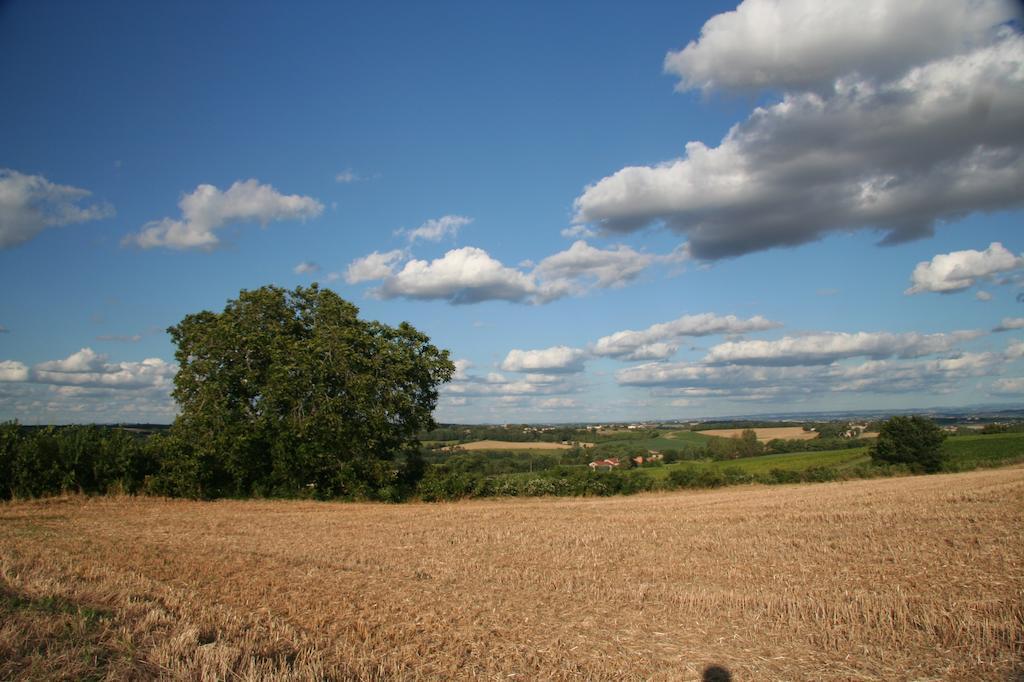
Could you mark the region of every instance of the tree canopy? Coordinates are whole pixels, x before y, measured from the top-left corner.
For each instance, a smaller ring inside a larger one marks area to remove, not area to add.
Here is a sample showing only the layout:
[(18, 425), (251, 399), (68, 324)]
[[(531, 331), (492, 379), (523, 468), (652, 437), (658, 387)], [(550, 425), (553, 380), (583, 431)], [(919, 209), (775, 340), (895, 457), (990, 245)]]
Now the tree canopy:
[(920, 416), (895, 416), (881, 424), (878, 437), (871, 451), (872, 460), (886, 464), (906, 464), (927, 472), (934, 472), (940, 470), (942, 463), (941, 447), (946, 434), (931, 420)]
[(432, 345), (428, 337), (405, 322), (396, 327), (358, 319), (358, 309), (332, 292), (315, 286), (289, 291), (273, 286), (242, 292), (219, 313), (205, 311), (189, 315), (168, 330), (177, 348), (178, 369), (172, 395), (180, 406), (180, 414), (170, 432), (165, 477), (170, 492), (206, 497), (225, 495), (297, 495), (397, 498), (423, 474), (415, 434), (435, 426), (431, 415), (438, 399), (438, 385), (450, 379), (455, 369), (447, 352)]

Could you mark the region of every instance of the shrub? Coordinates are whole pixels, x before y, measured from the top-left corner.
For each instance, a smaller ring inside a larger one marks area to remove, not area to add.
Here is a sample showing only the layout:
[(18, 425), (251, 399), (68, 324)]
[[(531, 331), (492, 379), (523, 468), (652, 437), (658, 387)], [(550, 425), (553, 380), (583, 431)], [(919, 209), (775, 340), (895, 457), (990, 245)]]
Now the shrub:
[(877, 441), (870, 451), (873, 462), (884, 464), (901, 464), (909, 466), (913, 470), (919, 470), (931, 473), (939, 471), (942, 466), (942, 456), (941, 447), (946, 434), (930, 420), (919, 416), (896, 416), (882, 423)]

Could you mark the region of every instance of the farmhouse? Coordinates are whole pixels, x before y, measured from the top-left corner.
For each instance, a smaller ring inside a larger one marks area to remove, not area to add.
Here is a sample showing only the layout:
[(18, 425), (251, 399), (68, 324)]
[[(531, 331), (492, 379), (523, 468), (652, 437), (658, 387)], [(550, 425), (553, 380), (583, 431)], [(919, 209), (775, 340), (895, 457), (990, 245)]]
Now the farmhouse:
[(590, 462), (588, 466), (593, 470), (604, 468), (609, 470), (620, 465), (620, 460), (617, 458), (606, 458), (608, 459), (598, 460)]

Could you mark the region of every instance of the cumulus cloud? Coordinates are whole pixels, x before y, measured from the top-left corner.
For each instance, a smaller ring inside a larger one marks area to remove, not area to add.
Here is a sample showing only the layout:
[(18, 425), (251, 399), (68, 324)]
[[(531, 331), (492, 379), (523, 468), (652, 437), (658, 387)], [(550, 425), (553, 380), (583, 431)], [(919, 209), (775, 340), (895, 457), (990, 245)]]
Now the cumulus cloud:
[[(506, 266), (482, 249), (470, 246), (450, 250), (441, 257), (431, 261), (412, 259), (406, 262), (400, 271), (395, 272), (393, 266), (404, 252), (394, 251), (387, 254), (373, 254), (354, 262), (352, 267), (370, 259), (365, 269), (366, 274), (356, 281), (383, 279), (382, 284), (371, 293), (385, 299), (400, 297), (415, 299), (445, 300), (453, 304), (468, 304), (491, 300), (543, 304), (570, 295), (582, 295), (592, 289), (620, 286), (636, 278), (644, 269), (657, 260), (669, 257), (645, 255), (625, 246), (599, 249), (578, 240), (568, 249), (548, 257), (529, 270)], [(380, 266), (382, 256), (388, 256), (388, 262)]]
[(382, 253), (375, 251), (368, 255), (354, 260), (348, 267), (345, 274), (345, 281), (351, 284), (381, 279), (392, 275), (397, 264), (407, 256), (406, 252), (402, 250), (394, 250)]
[(220, 243), (216, 231), (230, 224), (246, 222), (258, 222), (264, 225), (272, 221), (303, 220), (320, 216), (324, 206), (314, 198), (307, 196), (282, 194), (269, 184), (261, 184), (255, 179), (234, 182), (225, 192), (210, 184), (199, 185), (192, 193), (183, 195), (178, 204), (182, 215), (180, 219), (165, 218), (145, 224), (140, 232), (126, 236), (122, 243), (146, 249), (160, 247), (175, 249), (213, 249)]
[(302, 261), (293, 268), (293, 272), (296, 274), (312, 274), (317, 272), (321, 269), (319, 265), (310, 261)]
[(453, 360), (455, 370), (451, 381), (464, 381), (469, 379), (468, 370), (474, 366), (470, 360), (461, 358)]
[(515, 372), (566, 373), (580, 372), (583, 368), (583, 364), (586, 354), (582, 349), (565, 346), (555, 346), (550, 348), (535, 350), (524, 350), (514, 349), (509, 352), (501, 365), (502, 370)]
[(17, 361), (5, 360), (7, 361), (0, 361), (0, 381), (7, 382), (23, 382), (28, 380), (29, 376), (29, 369), (27, 365)]
[(92, 349), (85, 347), (63, 359), (39, 363), (32, 368), (27, 379), (32, 382), (60, 386), (72, 386), (102, 388), (137, 389), (146, 388), (170, 389), (170, 384), (177, 370), (177, 366), (157, 358), (150, 358), (137, 362), (109, 362), (107, 356), (95, 353)]
[(921, 334), (914, 332), (897, 334), (885, 332), (838, 333), (834, 332), (818, 333), (795, 337), (786, 337), (776, 340), (750, 340), (722, 343), (711, 348), (704, 360), (707, 364), (739, 364), (771, 366), (827, 364), (841, 359), (863, 357), (878, 359), (891, 357), (912, 358), (949, 351), (961, 342), (978, 337), (981, 332), (971, 331), (949, 333)]
[(473, 218), (456, 215), (445, 215), (440, 218), (428, 220), (418, 227), (411, 230), (401, 232), (405, 234), (410, 243), (420, 240), (437, 242), (446, 237), (454, 237), (462, 227), (471, 223)]
[(1016, 341), (1009, 344), (1004, 352), (1004, 355), (1008, 361), (1016, 360), (1024, 356), (1024, 341)]
[(958, 389), (966, 379), (995, 375), (1005, 363), (1005, 355), (998, 353), (963, 353), (947, 358), (899, 360), (872, 360), (851, 364), (835, 362), (826, 365), (806, 366), (762, 366), (740, 365), (711, 366), (699, 363), (650, 363), (626, 368), (615, 374), (619, 385), (651, 388), (656, 395), (703, 399), (710, 398), (736, 401), (798, 398), (831, 393), (906, 393), (921, 392), (944, 393)]
[(568, 393), (577, 390), (570, 375), (551, 375), (529, 374), (524, 378), (511, 380), (498, 373), (489, 373), (485, 376), (471, 374), (466, 371), (472, 364), (464, 361), (462, 366), (456, 361), (456, 374), (452, 381), (442, 386), (440, 390), (444, 395), (463, 399), (470, 398), (488, 398), (503, 399)]
[(578, 406), (577, 400), (570, 398), (545, 398), (547, 399), (542, 399), (537, 403), (537, 407), (541, 409), (563, 409), (574, 408)]
[(975, 298), (980, 301), (985, 302), (991, 301), (993, 297), (992, 294), (986, 291), (979, 290), (975, 294)]
[(1012, 253), (999, 242), (993, 242), (985, 251), (969, 250), (958, 251), (934, 256), (931, 261), (924, 261), (917, 264), (911, 276), (912, 286), (906, 290), (904, 294), (911, 295), (926, 292), (951, 293), (969, 288), (979, 279), (1024, 267), (1024, 258)]
[(628, 330), (620, 331), (601, 338), (595, 343), (592, 351), (595, 355), (614, 357), (630, 360), (663, 359), (672, 356), (678, 348), (678, 343), (668, 343), (686, 337), (697, 337), (718, 334), (740, 334), (777, 328), (783, 325), (760, 316), (756, 316), (745, 320), (732, 315), (720, 316), (709, 312), (695, 315), (685, 315), (669, 322), (655, 324), (642, 331)]
[(1024, 394), (1024, 378), (1005, 378), (994, 381), (991, 387), (991, 392), (997, 394), (1004, 394), (1017, 395)]
[(0, 412), (21, 418), (45, 418), (60, 422), (169, 421), (176, 409), (170, 397), (171, 386), (177, 367), (158, 358), (127, 362), (113, 362), (89, 348), (83, 348), (65, 358), (43, 362), (30, 367), (24, 363), (12, 360), (0, 361)]
[(83, 205), (83, 201), (92, 195), (90, 191), (72, 186), (56, 184), (39, 175), (27, 175), (11, 169), (0, 169), (0, 249), (12, 247), (32, 239), (45, 229), (106, 218), (114, 215), (114, 208), (108, 204)]
[[(809, 75), (794, 75), (800, 83), (824, 81), (819, 89), (786, 91), (779, 101), (756, 108), (746, 120), (733, 127), (716, 148), (690, 141), (684, 156), (655, 166), (627, 167), (591, 185), (576, 199), (574, 223), (597, 226), (607, 233), (624, 233), (660, 223), (688, 237), (693, 257), (710, 260), (813, 241), (835, 231), (874, 229), (885, 232), (883, 243), (891, 244), (931, 235), (936, 221), (956, 219), (972, 212), (1000, 210), (1024, 204), (1024, 88), (1024, 36), (1007, 27), (990, 31), (976, 28), (1005, 15), (987, 10), (974, 13), (974, 2), (952, 16), (931, 8), (931, 2), (884, 3), (898, 33), (928, 38), (889, 41), (889, 29), (880, 35), (886, 49), (875, 51), (854, 36), (850, 54), (840, 52), (834, 65), (808, 60)], [(708, 76), (691, 64), (685, 83), (716, 84), (725, 72), (736, 69), (734, 84), (773, 82), (790, 71), (788, 64), (803, 51), (784, 47), (814, 32), (768, 20), (756, 30), (771, 32), (779, 46), (780, 63), (759, 72), (760, 48), (751, 48), (748, 67), (737, 67), (732, 59)], [(837, 31), (857, 36), (863, 23), (877, 20), (858, 2), (772, 3), (813, 13), (813, 23), (828, 23)], [(941, 48), (931, 56), (912, 46), (928, 42), (933, 23), (960, 28), (963, 49)], [(932, 16), (921, 24), (903, 25), (910, 10)], [(842, 21), (847, 13), (856, 13), (862, 19)], [(854, 73), (854, 63), (867, 65)], [(706, 56), (714, 51), (694, 48)], [(969, 21), (955, 18), (970, 13)]]
[(560, 232), (561, 236), (568, 239), (572, 239), (591, 238), (597, 235), (595, 231), (585, 225), (578, 224), (562, 229)]
[(624, 245), (605, 250), (593, 247), (583, 240), (577, 240), (566, 250), (543, 259), (535, 268), (534, 273), (543, 280), (549, 281), (566, 282), (581, 280), (591, 281), (597, 286), (603, 288), (621, 286), (639, 276), (654, 260), (653, 256), (640, 253)]
[(1001, 320), (1000, 324), (993, 328), (993, 332), (1000, 332), (1020, 329), (1024, 329), (1024, 318), (1018, 317), (1014, 318), (1010, 317), (1006, 317)]
[(1013, 18), (1012, 4), (1004, 0), (899, 0), (820, 1), (816, 0), (745, 0), (735, 10), (717, 15), (705, 23), (700, 38), (679, 51), (669, 52), (665, 59), (665, 71), (680, 77), (679, 90), (698, 88), (706, 90), (814, 89), (828, 86), (837, 78), (853, 72), (866, 76), (892, 78), (920, 63), (963, 53), (988, 40), (993, 26)]
[(429, 261), (415, 259), (408, 261), (400, 271), (386, 277), (380, 287), (373, 290), (374, 295), (387, 299), (397, 297), (446, 300), (453, 304), (468, 304), (491, 300), (501, 300), (521, 302), (539, 293), (539, 288), (532, 277), (517, 270), (506, 266), (483, 250), (475, 247), (464, 247), (448, 251), (443, 257)]
[(335, 181), (342, 184), (347, 184), (356, 182), (362, 178), (351, 169), (346, 169), (336, 174)]

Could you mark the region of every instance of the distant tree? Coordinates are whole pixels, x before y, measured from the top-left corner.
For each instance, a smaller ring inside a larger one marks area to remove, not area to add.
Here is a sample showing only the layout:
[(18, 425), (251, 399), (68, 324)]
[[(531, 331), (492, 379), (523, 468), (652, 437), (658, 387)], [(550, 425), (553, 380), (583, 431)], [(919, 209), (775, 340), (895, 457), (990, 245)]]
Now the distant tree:
[(416, 434), (436, 427), (431, 415), (438, 398), (437, 385), (450, 379), (455, 369), (446, 351), (429, 344), (429, 338), (405, 322), (396, 327), (359, 319), (357, 307), (315, 285), (290, 291), (272, 286), (242, 292), (219, 313), (205, 311), (189, 315), (168, 330), (177, 348), (178, 371), (172, 394), (182, 408), (165, 443), (168, 453), (163, 472), (165, 491), (196, 496), (313, 494), (317, 496), (392, 497), (422, 468)]
[(941, 447), (946, 434), (929, 419), (918, 416), (896, 416), (881, 424), (878, 437), (870, 452), (873, 461), (886, 464), (904, 464), (928, 472), (938, 471), (942, 464)]
[(756, 432), (752, 429), (746, 429), (741, 432), (736, 445), (736, 449), (738, 457), (750, 457), (760, 455), (764, 453), (764, 446), (758, 439)]

